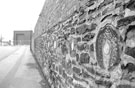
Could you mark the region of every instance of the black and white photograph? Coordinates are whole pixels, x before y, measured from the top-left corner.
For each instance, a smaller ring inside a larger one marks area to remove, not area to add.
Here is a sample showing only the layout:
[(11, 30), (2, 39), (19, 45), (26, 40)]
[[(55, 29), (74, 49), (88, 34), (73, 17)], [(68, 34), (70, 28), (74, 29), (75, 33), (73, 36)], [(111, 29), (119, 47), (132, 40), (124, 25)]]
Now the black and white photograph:
[(135, 88), (135, 0), (1, 0), (0, 3), (0, 88)]

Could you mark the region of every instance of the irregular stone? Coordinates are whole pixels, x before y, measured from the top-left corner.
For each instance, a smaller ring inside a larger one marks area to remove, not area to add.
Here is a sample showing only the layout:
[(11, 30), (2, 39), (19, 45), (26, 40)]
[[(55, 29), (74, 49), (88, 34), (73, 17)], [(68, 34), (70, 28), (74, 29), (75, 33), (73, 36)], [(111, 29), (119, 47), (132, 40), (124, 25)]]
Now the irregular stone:
[(76, 37), (76, 41), (79, 42), (81, 42), (81, 37)]
[(83, 13), (84, 14), (79, 15), (79, 19), (78, 17), (79, 21), (80, 21), (85, 19), (87, 14), (85, 10)]
[(67, 75), (72, 75), (72, 73), (73, 73), (71, 68), (66, 70)]
[(101, 9), (106, 6), (112, 3), (113, 3), (114, 0), (104, 0), (98, 7), (98, 9)]
[(95, 35), (95, 33), (89, 33), (87, 34), (82, 37), (82, 41), (84, 41), (88, 42), (94, 39)]
[(88, 0), (85, 5), (88, 7), (92, 7), (90, 6), (94, 5), (94, 1), (96, 0)]
[[(133, 39), (133, 42), (135, 42), (134, 40), (134, 36), (135, 36), (135, 25), (129, 25), (129, 27), (126, 30), (124, 42), (125, 41), (128, 39), (132, 38), (131, 40)], [(133, 45), (129, 47), (134, 47), (135, 45)], [(133, 37), (133, 38), (132, 37)]]
[(133, 63), (127, 63), (126, 65), (122, 64), (121, 67), (122, 71), (123, 70), (129, 71), (127, 72), (130, 73), (135, 72), (135, 64)]
[(94, 52), (94, 45), (93, 42), (90, 46), (90, 53), (91, 51)]
[(80, 59), (79, 63), (82, 64), (88, 64), (90, 60), (90, 57), (88, 53), (81, 53), (80, 55)]
[(74, 84), (74, 88), (87, 88), (83, 86), (84, 85), (78, 84)]
[(87, 18), (87, 22), (91, 23), (92, 21), (93, 19), (94, 21), (94, 17), (91, 15)]
[(76, 19), (73, 23), (73, 26), (77, 25), (77, 24), (79, 20), (80, 19)]
[(117, 3), (115, 4), (115, 8), (120, 8), (118, 7), (122, 6), (122, 2)]
[(67, 61), (63, 60), (61, 62), (62, 67), (65, 68), (66, 68), (66, 62)]
[(87, 48), (89, 51), (89, 45), (86, 43), (82, 43), (84, 44), (79, 44), (77, 45), (77, 49), (80, 51), (87, 51)]
[(72, 67), (72, 63), (70, 59), (67, 61), (67, 69), (73, 68)]
[(82, 16), (85, 12), (85, 8), (81, 6), (79, 8), (79, 16)]
[(72, 35), (76, 33), (75, 27), (74, 29), (73, 26), (70, 30), (70, 34)]
[(62, 54), (64, 55), (68, 54), (68, 49), (66, 45), (64, 43), (61, 47)]
[(100, 80), (95, 80), (95, 84), (99, 85), (104, 86), (107, 88), (111, 88), (111, 87), (113, 83), (110, 81), (109, 81), (102, 79), (98, 79)]
[(90, 15), (95, 12), (96, 12), (97, 8), (93, 8), (95, 9), (89, 9), (88, 14)]
[(123, 18), (117, 21), (117, 27), (126, 26), (134, 21), (135, 21), (135, 16), (130, 16)]
[(76, 54), (76, 61), (78, 62), (80, 58), (80, 56), (77, 52)]
[(68, 39), (70, 35), (70, 33), (68, 32), (64, 34), (64, 39), (67, 40), (68, 40)]
[(83, 20), (79, 20), (78, 24), (77, 25), (85, 24), (84, 23), (88, 20), (84, 19)]
[(117, 88), (135, 88), (131, 86), (132, 85), (126, 84), (120, 84), (115, 87)]
[(109, 14), (107, 15), (101, 19), (101, 23), (102, 22), (106, 19), (112, 16), (112, 14)]
[(75, 73), (79, 75), (81, 74), (81, 69), (77, 67), (73, 67), (72, 69), (74, 73)]
[(54, 71), (55, 69), (55, 64), (52, 64), (51, 67)]
[(129, 2), (124, 5), (124, 8), (127, 8), (131, 10), (135, 10), (135, 1), (134, 0), (130, 0)]
[(77, 44), (77, 48), (80, 52), (81, 51), (85, 50), (85, 45), (83, 44)]
[(57, 65), (56, 67), (56, 71), (58, 72), (59, 71), (59, 67)]
[(86, 33), (86, 29), (88, 28), (88, 25), (84, 24), (85, 25), (78, 26), (76, 29), (76, 33), (79, 35)]
[(82, 82), (86, 82), (84, 83), (88, 84), (88, 81), (84, 80), (83, 78), (79, 78), (77, 75), (73, 74), (73, 76), (74, 80)]
[(70, 50), (70, 57), (74, 58), (75, 56), (76, 58), (76, 50)]
[(71, 77), (68, 77), (67, 80), (68, 83), (72, 85), (73, 85), (73, 80), (75, 80)]
[(66, 79), (67, 79), (67, 74), (65, 70), (63, 70), (63, 72), (62, 77)]
[(89, 31), (89, 32), (95, 30), (96, 30), (97, 24), (95, 23), (91, 23), (91, 27)]
[(126, 54), (134, 58), (135, 60), (135, 47), (131, 48), (132, 47), (126, 47), (125, 51), (125, 55)]
[(75, 60), (72, 60), (72, 64), (75, 65), (77, 64)]
[(58, 74), (56, 77), (56, 78), (60, 83), (64, 83), (62, 81), (62, 76), (61, 78)]
[(94, 75), (100, 76), (102, 75), (93, 69), (94, 68), (89, 67), (85, 67), (87, 71)]
[(62, 88), (61, 84), (60, 86), (59, 84), (59, 88)]
[(59, 74), (61, 75), (63, 71), (63, 69), (61, 65), (59, 65)]
[(102, 15), (105, 15), (108, 11), (109, 8), (107, 8), (102, 11)]
[(91, 78), (91, 75), (87, 72), (84, 70), (82, 70), (82, 77), (85, 78)]

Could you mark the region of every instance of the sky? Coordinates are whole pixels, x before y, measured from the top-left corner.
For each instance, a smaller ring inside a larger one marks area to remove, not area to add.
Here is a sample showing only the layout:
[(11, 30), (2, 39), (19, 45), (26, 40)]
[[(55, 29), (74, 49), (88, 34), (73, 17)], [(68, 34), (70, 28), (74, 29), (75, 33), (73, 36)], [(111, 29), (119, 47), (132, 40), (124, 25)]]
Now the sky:
[(16, 30), (33, 30), (34, 32), (34, 28), (38, 19), (40, 13), (44, 4), (45, 0), (0, 0), (0, 37), (2, 36), (6, 42), (6, 40), (13, 40), (13, 31)]

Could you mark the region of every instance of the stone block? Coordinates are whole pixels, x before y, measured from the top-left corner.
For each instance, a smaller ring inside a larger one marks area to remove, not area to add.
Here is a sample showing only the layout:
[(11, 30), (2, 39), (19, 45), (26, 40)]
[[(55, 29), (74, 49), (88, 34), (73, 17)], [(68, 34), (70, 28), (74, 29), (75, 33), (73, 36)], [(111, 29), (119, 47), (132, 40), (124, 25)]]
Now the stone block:
[(95, 0), (89, 0), (84, 4), (88, 7), (92, 7), (90, 6), (94, 5), (95, 1), (94, 3)]
[(99, 26), (95, 23), (91, 23), (91, 28), (90, 26), (89, 32), (92, 31), (96, 30), (96, 27)]
[(81, 35), (87, 33), (88, 30), (90, 30), (90, 26), (86, 24), (84, 24), (82, 25), (77, 27), (76, 30), (76, 34)]
[(80, 19), (76, 19), (73, 23), (73, 26), (77, 25), (77, 24), (79, 20)]
[(73, 80), (75, 80), (71, 77), (68, 77), (67, 80), (68, 83), (72, 85), (73, 85)]
[(98, 7), (99, 10), (108, 5), (112, 3), (113, 3), (114, 0), (104, 0)]
[(129, 56), (133, 57), (135, 60), (135, 47), (131, 48), (132, 47), (126, 47), (125, 51), (125, 55), (126, 54)]
[(82, 37), (82, 41), (88, 42), (93, 40), (95, 36), (95, 33), (89, 33), (87, 34)]
[(70, 57), (72, 58), (76, 57), (76, 50), (70, 50)]
[(93, 8), (95, 9), (89, 9), (88, 14), (90, 15), (97, 11), (97, 8)]
[(86, 43), (81, 43), (83, 44), (78, 44), (77, 47), (78, 50), (81, 51), (85, 51), (89, 50), (89, 45)]
[(74, 73), (75, 73), (79, 75), (81, 74), (81, 69), (77, 67), (73, 67), (72, 69)]
[(134, 0), (130, 0), (129, 2), (124, 5), (124, 8), (127, 8), (131, 10), (135, 10), (135, 1)]
[(109, 8), (105, 8), (102, 12), (102, 15), (106, 15), (106, 13), (107, 13)]
[(63, 68), (66, 68), (66, 60), (65, 59), (61, 61), (61, 64)]
[(62, 77), (65, 79), (67, 79), (68, 76), (67, 75), (66, 71), (64, 70), (63, 69)]
[(89, 82), (82, 78), (81, 78), (78, 76), (74, 74), (73, 75), (74, 80), (81, 82), (85, 82), (87, 85)]
[(78, 63), (74, 60), (72, 60), (72, 64), (75, 65)]
[(83, 41), (82, 40), (81, 37), (76, 37), (76, 41), (79, 42)]
[(91, 67), (85, 67), (87, 71), (91, 74), (99, 76), (101, 76), (101, 74), (100, 73), (96, 71), (97, 70)]
[(67, 64), (67, 69), (71, 69), (72, 67), (72, 61), (70, 59), (68, 60), (66, 66)]
[(79, 61), (80, 59), (79, 63), (82, 64), (88, 64), (90, 61), (90, 55), (88, 53), (84, 53), (84, 52), (80, 54), (80, 58)]
[(63, 68), (60, 64), (59, 66), (59, 74), (62, 75), (63, 69)]
[(64, 43), (61, 47), (62, 54), (64, 55), (68, 54), (68, 49), (66, 45)]
[(132, 85), (126, 84), (120, 84), (115, 87), (117, 88), (135, 88), (131, 86)]
[(119, 2), (115, 4), (115, 8), (120, 8), (118, 7), (122, 6), (122, 2)]
[(80, 54), (76, 53), (76, 61), (78, 62), (80, 58)]
[(86, 48), (84, 44), (77, 44), (77, 50), (82, 51), (86, 49), (84, 48)]
[(90, 53), (92, 50), (92, 52), (96, 51), (94, 49), (94, 44), (90, 44)]
[[(109, 81), (102, 79), (98, 79), (100, 80), (95, 80), (95, 83), (100, 86), (103, 86), (107, 88), (111, 88), (111, 87), (113, 83), (110, 81)], [(127, 88), (128, 88), (128, 87), (127, 86)]]
[(83, 70), (82, 71), (82, 77), (87, 79), (90, 78), (91, 78), (91, 76), (87, 71)]
[(59, 68), (60, 67), (56, 66), (56, 71), (59, 72)]
[(87, 88), (85, 87), (81, 84), (74, 84), (74, 88)]
[(126, 26), (131, 23), (135, 21), (135, 16), (130, 16), (123, 18), (117, 21), (117, 27)]
[(72, 35), (76, 33), (76, 30), (73, 26), (70, 30), (70, 34)]

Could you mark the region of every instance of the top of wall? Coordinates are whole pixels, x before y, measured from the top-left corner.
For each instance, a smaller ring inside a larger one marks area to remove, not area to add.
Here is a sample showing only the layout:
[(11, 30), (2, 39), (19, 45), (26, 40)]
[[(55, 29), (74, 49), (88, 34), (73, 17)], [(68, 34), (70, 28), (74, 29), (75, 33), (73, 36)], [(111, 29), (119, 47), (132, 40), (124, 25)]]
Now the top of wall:
[(40, 35), (40, 34), (44, 32), (48, 29), (52, 27), (58, 23), (59, 22), (63, 20), (68, 18), (77, 8), (78, 10), (78, 7), (82, 4), (84, 3), (81, 3), (87, 1), (85, 0), (46, 0), (44, 4), (43, 8), (39, 16), (39, 18), (35, 27), (35, 37)]

